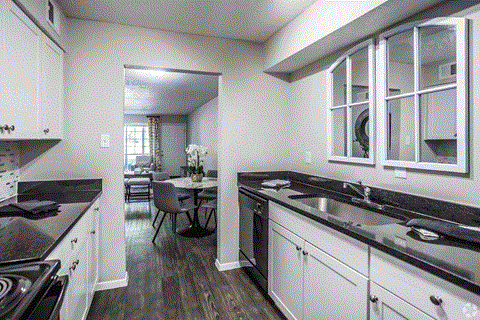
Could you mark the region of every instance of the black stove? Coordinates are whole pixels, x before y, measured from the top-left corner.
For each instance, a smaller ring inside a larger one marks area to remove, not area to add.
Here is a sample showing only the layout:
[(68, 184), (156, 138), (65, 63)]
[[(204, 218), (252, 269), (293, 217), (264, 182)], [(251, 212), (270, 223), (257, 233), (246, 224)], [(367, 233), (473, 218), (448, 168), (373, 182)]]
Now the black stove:
[(58, 318), (60, 307), (63, 300), (68, 280), (67, 277), (57, 277), (56, 274), (60, 267), (60, 263), (57, 259), (50, 261), (41, 261), (0, 266), (0, 320), (34, 319), (51, 320)]

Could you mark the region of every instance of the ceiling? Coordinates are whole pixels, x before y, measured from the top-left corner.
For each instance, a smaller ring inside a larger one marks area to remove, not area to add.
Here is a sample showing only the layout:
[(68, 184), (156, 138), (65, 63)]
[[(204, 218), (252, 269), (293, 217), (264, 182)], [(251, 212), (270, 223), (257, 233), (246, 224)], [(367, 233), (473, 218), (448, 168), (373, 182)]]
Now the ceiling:
[(149, 69), (125, 68), (125, 114), (130, 114), (147, 115), (152, 114), (175, 115), (185, 115), (190, 113), (212, 99), (218, 96), (218, 75), (199, 74), (184, 72), (174, 72)]
[(265, 41), (314, 2), (316, 0), (134, 0), (58, 0), (66, 15), (75, 18), (109, 22), (128, 25), (187, 33), (251, 41), (260, 43)]

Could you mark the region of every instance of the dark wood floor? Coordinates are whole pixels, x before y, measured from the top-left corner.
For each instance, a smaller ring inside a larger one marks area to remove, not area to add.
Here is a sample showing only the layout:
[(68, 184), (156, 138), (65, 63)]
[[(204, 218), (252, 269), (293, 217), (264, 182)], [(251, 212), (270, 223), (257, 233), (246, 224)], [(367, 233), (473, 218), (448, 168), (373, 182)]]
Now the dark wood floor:
[[(259, 291), (241, 269), (219, 272), (214, 265), (216, 257), (216, 234), (200, 239), (191, 239), (172, 234), (170, 219), (166, 219), (154, 246), (151, 241), (154, 235), (150, 215), (145, 201), (125, 205), (126, 227), (127, 268), (129, 276), (129, 287), (96, 292), (88, 317), (89, 320), (128, 319), (200, 319), (285, 319)], [(186, 218), (178, 216), (177, 226), (187, 225)], [(200, 216), (203, 225), (203, 212)]]

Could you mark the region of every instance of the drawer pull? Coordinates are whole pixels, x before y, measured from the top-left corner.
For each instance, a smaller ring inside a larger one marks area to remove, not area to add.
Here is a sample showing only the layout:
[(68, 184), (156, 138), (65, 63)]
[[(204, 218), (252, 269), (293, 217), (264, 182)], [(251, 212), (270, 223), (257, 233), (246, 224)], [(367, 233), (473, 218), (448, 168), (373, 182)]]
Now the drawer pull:
[(378, 301), (378, 297), (374, 295), (370, 295), (370, 298), (369, 298), (372, 303), (376, 303)]
[(97, 232), (94, 230), (93, 230), (89, 233), (94, 234)]
[(77, 243), (78, 242), (78, 238), (75, 238), (71, 240), (72, 245), (73, 243)]
[(72, 272), (73, 271), (75, 270), (77, 265), (79, 264), (79, 260), (78, 259), (76, 260), (71, 264), (73, 265), (69, 268)]
[(49, 129), (47, 128), (42, 131), (46, 134), (50, 133), (49, 132)]
[(308, 254), (308, 252), (304, 250), (303, 249), (302, 254), (305, 256), (309, 255)]
[(97, 207), (93, 209), (96, 211), (99, 211), (99, 207)]
[(299, 251), (302, 249), (300, 246), (296, 246), (296, 250)]
[(443, 300), (439, 297), (433, 296), (434, 295), (430, 296), (430, 300), (434, 305), (438, 306), (442, 304)]

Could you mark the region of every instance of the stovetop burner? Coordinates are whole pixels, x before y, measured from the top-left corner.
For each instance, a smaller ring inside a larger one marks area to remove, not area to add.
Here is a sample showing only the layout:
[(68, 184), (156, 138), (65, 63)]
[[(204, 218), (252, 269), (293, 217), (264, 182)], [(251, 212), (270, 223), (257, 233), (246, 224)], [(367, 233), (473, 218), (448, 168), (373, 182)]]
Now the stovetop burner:
[(0, 275), (0, 317), (7, 313), (15, 307), (22, 298), (26, 295), (32, 284), (31, 280), (23, 276), (19, 275), (5, 274)]

